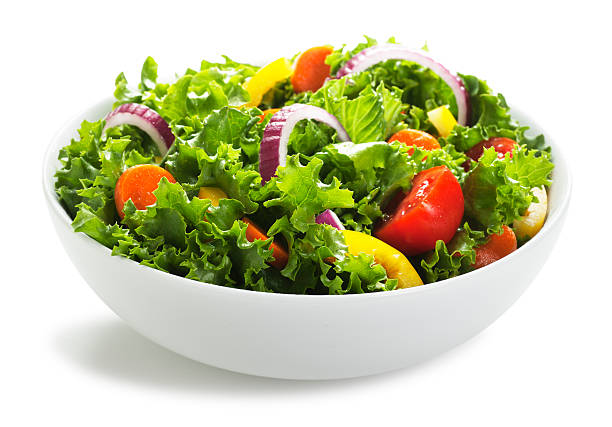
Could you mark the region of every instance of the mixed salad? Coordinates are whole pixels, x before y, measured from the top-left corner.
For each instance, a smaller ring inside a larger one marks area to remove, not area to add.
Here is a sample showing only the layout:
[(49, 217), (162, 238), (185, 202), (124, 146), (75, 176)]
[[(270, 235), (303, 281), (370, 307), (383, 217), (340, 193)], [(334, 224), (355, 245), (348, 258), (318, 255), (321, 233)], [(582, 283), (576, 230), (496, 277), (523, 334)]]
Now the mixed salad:
[(261, 67), (233, 61), (227, 57), (219, 63), (205, 61), (169, 82), (158, 81), (157, 64), (150, 56), (144, 63), (138, 87), (130, 86), (122, 72), (115, 81), (115, 104), (107, 116), (95, 122), (83, 121), (77, 137), (59, 151), (62, 167), (57, 171), (55, 186), (59, 201), (73, 220), (72, 227), (111, 249), (112, 253), (160, 270), (206, 283), (259, 291), (302, 294), (340, 294), (395, 290), (443, 280), (483, 267), (509, 254), (539, 231), (547, 214), (547, 192), (553, 167), (543, 136), (527, 136), (528, 128), (513, 121), (504, 97), (475, 76), (452, 73), (428, 57), (426, 50), (410, 50), (392, 40), (380, 44), (368, 38), (353, 49), (318, 46), (289, 59), (281, 58)]

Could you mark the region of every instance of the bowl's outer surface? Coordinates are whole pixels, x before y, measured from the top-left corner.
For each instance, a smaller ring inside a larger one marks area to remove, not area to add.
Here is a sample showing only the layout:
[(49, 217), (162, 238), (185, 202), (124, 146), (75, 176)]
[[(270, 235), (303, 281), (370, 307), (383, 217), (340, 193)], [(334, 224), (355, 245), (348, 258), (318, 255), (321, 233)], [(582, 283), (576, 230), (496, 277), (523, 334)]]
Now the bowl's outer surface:
[[(97, 120), (109, 111), (112, 101), (108, 99), (96, 104), (67, 123), (52, 142), (45, 157), (43, 176), (44, 192), (53, 223), (66, 251), (85, 280), (108, 306), (138, 332), (159, 344), (189, 358), (224, 369), (261, 376), (294, 379), (326, 379), (362, 376), (402, 368), (433, 357), (471, 338), (489, 325), (520, 296), (539, 271), (552, 249), (562, 228), (571, 192), (570, 174), (558, 147), (552, 143), (555, 168), (550, 194), (549, 217), (538, 235), (519, 250), (492, 265), (456, 278), (429, 285), (384, 293), (340, 296), (315, 296), (268, 294), (204, 284), (168, 274), (110, 254), (109, 250), (84, 234), (73, 232), (70, 219), (57, 201), (53, 188), (53, 175), (59, 163), (56, 159), (58, 150), (72, 138), (83, 119)], [(541, 132), (525, 115), (515, 112), (517, 118)]]

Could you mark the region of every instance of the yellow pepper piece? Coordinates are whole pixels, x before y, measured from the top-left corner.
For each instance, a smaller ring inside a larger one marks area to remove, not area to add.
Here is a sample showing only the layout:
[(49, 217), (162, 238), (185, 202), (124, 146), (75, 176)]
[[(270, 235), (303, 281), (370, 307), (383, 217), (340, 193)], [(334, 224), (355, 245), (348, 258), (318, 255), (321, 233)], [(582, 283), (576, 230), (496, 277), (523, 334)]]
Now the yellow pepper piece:
[(291, 64), (286, 58), (279, 58), (258, 70), (244, 85), (244, 89), (250, 94), (251, 100), (244, 106), (251, 107), (257, 107), (261, 102), (262, 98), (267, 91), (271, 89), (279, 82), (291, 76), (293, 71)]
[(453, 128), (457, 125), (457, 121), (450, 111), (446, 106), (442, 106), (427, 112), (427, 116), (438, 132), (441, 137), (448, 137), (450, 134)]
[(361, 253), (369, 254), (374, 256), (375, 262), (383, 266), (387, 272), (388, 277), (398, 280), (397, 288), (405, 288), (423, 285), (423, 282), (414, 268), (406, 257), (400, 252), (391, 246), (378, 239), (367, 234), (349, 230), (342, 230), (350, 254), (357, 256)]
[(534, 236), (539, 232), (543, 225), (546, 217), (548, 204), (547, 203), (547, 194), (544, 187), (536, 187), (531, 190), (532, 194), (538, 198), (538, 202), (532, 202), (529, 207), (525, 215), (513, 222), (513, 230), (518, 238), (523, 238), (527, 237), (530, 238)]
[(209, 199), (214, 207), (218, 207), (220, 199), (227, 199), (228, 197), (224, 191), (219, 188), (215, 187), (201, 187), (198, 194), (198, 198), (203, 199)]

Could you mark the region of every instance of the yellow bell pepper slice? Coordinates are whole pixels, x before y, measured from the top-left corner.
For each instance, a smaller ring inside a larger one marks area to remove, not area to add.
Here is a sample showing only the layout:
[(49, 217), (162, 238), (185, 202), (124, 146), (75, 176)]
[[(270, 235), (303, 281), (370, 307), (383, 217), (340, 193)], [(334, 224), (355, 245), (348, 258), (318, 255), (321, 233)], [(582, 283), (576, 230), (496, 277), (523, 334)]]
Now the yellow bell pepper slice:
[(349, 253), (356, 256), (362, 253), (373, 255), (376, 263), (382, 265), (385, 269), (389, 278), (398, 280), (397, 288), (405, 288), (423, 285), (423, 282), (418, 274), (407, 258), (400, 252), (396, 249), (380, 240), (367, 234), (349, 230), (342, 230)]
[(214, 207), (218, 207), (220, 199), (227, 199), (228, 197), (224, 191), (219, 188), (215, 187), (201, 187), (198, 194), (198, 198), (203, 199), (209, 199)]
[(538, 201), (531, 203), (526, 212), (522, 217), (514, 221), (513, 226), (513, 230), (518, 238), (531, 238), (537, 234), (543, 226), (547, 213), (548, 204), (547, 201), (547, 193), (544, 187), (536, 187), (531, 190), (533, 195), (537, 197)]
[(259, 105), (265, 93), (272, 88), (279, 82), (291, 76), (293, 71), (291, 64), (286, 58), (279, 58), (258, 70), (243, 86), (246, 91), (250, 94), (251, 100), (244, 106), (251, 107), (255, 107)]
[(446, 106), (442, 106), (427, 112), (427, 116), (438, 132), (441, 137), (448, 137), (450, 134), (453, 128), (457, 125), (457, 121), (450, 111)]

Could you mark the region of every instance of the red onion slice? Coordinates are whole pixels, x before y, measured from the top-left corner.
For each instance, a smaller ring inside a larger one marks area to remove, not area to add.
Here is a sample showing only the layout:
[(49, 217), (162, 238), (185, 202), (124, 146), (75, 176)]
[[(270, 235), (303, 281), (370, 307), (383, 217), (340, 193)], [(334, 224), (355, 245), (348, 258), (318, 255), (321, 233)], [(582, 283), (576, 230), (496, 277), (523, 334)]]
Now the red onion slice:
[(345, 230), (345, 228), (336, 214), (332, 210), (327, 209), (320, 214), (316, 216), (315, 221), (318, 224), (326, 224), (334, 227), (340, 230)]
[(159, 149), (162, 155), (165, 155), (175, 139), (167, 122), (154, 110), (144, 105), (133, 103), (129, 103), (121, 105), (107, 115), (105, 119), (106, 123), (104, 130), (121, 125), (131, 125), (137, 127), (149, 135)]
[(457, 120), (460, 125), (467, 126), (469, 121), (470, 109), (469, 95), (461, 79), (439, 63), (428, 57), (420, 53), (400, 45), (392, 44), (384, 44), (370, 47), (363, 50), (355, 55), (338, 70), (336, 77), (339, 78), (354, 73), (361, 72), (378, 63), (390, 60), (405, 60), (413, 62), (430, 69), (440, 77), (452, 90), (456, 100), (458, 109), (458, 116)]
[(264, 131), (260, 147), (259, 160), (259, 169), (262, 179), (262, 185), (275, 175), (276, 171), (279, 166), (285, 166), (288, 150), (288, 143), (292, 130), (299, 121), (305, 119), (310, 119), (319, 121), (335, 129), (337, 133), (338, 140), (345, 142), (350, 140), (349, 135), (336, 117), (321, 108), (309, 105), (301, 104), (292, 104), (292, 105), (284, 107), (272, 116)]

